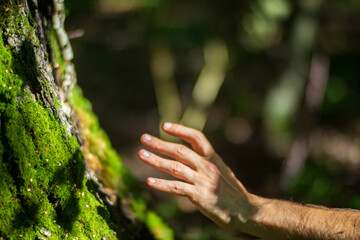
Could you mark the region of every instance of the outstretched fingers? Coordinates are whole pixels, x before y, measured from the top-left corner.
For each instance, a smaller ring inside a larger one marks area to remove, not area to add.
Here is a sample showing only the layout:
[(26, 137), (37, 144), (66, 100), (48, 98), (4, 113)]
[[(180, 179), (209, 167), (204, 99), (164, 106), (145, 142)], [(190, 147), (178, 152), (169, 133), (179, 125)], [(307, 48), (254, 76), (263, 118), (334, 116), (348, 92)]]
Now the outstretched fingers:
[(162, 127), (165, 132), (171, 135), (178, 137), (187, 142), (191, 144), (194, 150), (200, 155), (204, 157), (209, 157), (214, 151), (211, 145), (207, 139), (202, 132), (192, 128), (186, 127), (182, 125), (173, 123), (165, 122)]
[(144, 134), (141, 138), (141, 140), (144, 145), (157, 152), (165, 155), (175, 159), (192, 168), (196, 170), (199, 166), (199, 162), (203, 161), (202, 157), (190, 149), (183, 145), (167, 142), (155, 137), (151, 136), (147, 134)]
[(174, 161), (163, 158), (158, 156), (143, 149), (138, 152), (138, 154), (140, 159), (141, 159), (150, 165), (155, 167), (174, 176), (190, 183), (194, 183), (196, 181), (198, 173), (189, 167), (177, 161)]
[(194, 193), (195, 195), (196, 190), (195, 186), (184, 182), (178, 181), (173, 181), (155, 178), (148, 178), (147, 181), (148, 185), (158, 190), (166, 192), (173, 193), (178, 195), (190, 197), (188, 198), (193, 199)]

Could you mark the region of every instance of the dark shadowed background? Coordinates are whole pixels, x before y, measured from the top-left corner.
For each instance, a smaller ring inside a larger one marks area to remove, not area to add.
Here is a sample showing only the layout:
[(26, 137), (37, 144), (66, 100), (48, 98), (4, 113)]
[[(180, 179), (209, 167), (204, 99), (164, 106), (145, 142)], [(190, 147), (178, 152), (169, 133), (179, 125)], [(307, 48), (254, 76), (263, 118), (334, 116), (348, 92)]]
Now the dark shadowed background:
[(66, 23), (67, 29), (74, 52), (78, 81), (114, 146), (122, 157), (124, 162), (141, 182), (144, 196), (175, 231), (178, 239), (252, 239), (239, 233), (228, 232), (217, 227), (199, 213), (187, 199), (151, 190), (145, 183), (148, 176), (171, 178), (137, 159), (137, 152), (141, 147), (139, 140), (140, 135), (145, 132), (170, 138), (159, 132), (159, 126), (164, 121), (182, 122), (187, 125), (204, 131), (218, 153), (233, 170), (250, 192), (269, 197), (288, 199), (304, 203), (322, 204), (331, 207), (347, 207), (360, 209), (360, 2), (356, 0), (303, 0), (299, 1), (279, 0), (207, 0), (186, 1), (172, 0), (67, 0), (67, 6), (69, 11)]

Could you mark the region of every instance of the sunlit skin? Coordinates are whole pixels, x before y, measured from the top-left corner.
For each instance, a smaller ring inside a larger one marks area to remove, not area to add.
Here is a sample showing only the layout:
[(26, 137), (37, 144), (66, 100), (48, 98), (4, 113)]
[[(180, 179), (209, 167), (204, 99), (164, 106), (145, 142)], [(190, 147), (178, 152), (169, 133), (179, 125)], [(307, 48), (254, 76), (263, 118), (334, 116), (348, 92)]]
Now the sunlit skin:
[(169, 157), (166, 159), (144, 149), (139, 150), (138, 157), (148, 164), (181, 180), (169, 180), (154, 178), (148, 178), (147, 182), (149, 186), (158, 190), (188, 197), (198, 208), (201, 212), (217, 224), (226, 229), (240, 231), (266, 239), (360, 239), (360, 212), (355, 210), (335, 209), (329, 209), (317, 206), (302, 205), (285, 201), (263, 198), (249, 193), (215, 151), (202, 132), (175, 123), (165, 123), (162, 128), (165, 132), (189, 143), (192, 149), (180, 144), (171, 143), (147, 134), (141, 135), (141, 142), (147, 147), (153, 151)]

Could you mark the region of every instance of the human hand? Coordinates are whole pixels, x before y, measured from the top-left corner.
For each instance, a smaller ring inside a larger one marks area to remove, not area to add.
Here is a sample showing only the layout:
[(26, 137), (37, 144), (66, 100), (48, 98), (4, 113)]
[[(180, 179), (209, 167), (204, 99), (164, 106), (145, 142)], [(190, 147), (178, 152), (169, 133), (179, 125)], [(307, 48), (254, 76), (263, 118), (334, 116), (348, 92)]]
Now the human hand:
[(152, 166), (170, 174), (184, 181), (148, 178), (147, 183), (152, 187), (159, 190), (188, 197), (200, 210), (205, 215), (220, 226), (228, 229), (241, 230), (252, 213), (256, 211), (256, 207), (251, 203), (252, 194), (248, 193), (244, 187), (222, 160), (216, 153), (211, 145), (204, 135), (200, 131), (177, 124), (165, 123), (162, 128), (168, 134), (178, 137), (191, 144), (192, 150), (183, 145), (167, 142), (146, 134), (142, 135), (141, 141), (146, 147), (175, 160), (166, 159), (145, 150), (141, 149), (138, 153), (140, 159)]

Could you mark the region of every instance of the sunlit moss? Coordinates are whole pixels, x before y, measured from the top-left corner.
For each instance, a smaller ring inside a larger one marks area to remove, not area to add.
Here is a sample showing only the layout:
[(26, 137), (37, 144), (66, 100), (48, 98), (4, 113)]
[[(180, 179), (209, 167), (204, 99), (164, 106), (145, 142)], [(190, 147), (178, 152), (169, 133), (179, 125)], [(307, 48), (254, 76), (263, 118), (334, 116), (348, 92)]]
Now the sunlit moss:
[(98, 175), (107, 185), (117, 190), (125, 203), (129, 203), (138, 218), (145, 223), (157, 239), (174, 239), (173, 231), (163, 222), (163, 220), (152, 211), (148, 209), (145, 202), (140, 195), (139, 190), (138, 183), (128, 169), (123, 166), (120, 157), (112, 147), (108, 137), (100, 127), (98, 119), (92, 111), (90, 102), (83, 97), (81, 89), (77, 86), (76, 86), (69, 95), (69, 99), (80, 119), (81, 124), (81, 128), (85, 130), (84, 136), (88, 145), (89, 152), (84, 154), (90, 154), (100, 162), (102, 167), (98, 173)]
[[(66, 139), (64, 130), (50, 112), (40, 104), (33, 100), (29, 92), (25, 89), (21, 89), (21, 79), (16, 79), (16, 72), (8, 73), (3, 68), (10, 65), (2, 64), (1, 75), (8, 74), (7, 78), (1, 77), (0, 84), (6, 86), (1, 89), (0, 95), (3, 100), (0, 111), (2, 123), (1, 146), (1, 197), (0, 212), (6, 224), (0, 225), (1, 235), (13, 239), (17, 238), (21, 235), (28, 239), (35, 239), (35, 235), (39, 236), (45, 232), (51, 234), (54, 239), (63, 239), (65, 235), (83, 237), (94, 235), (111, 237), (115, 236), (104, 218), (97, 213), (97, 207), (104, 208), (85, 187), (84, 173), (85, 169), (84, 161), (81, 151), (75, 138), (68, 135)], [(2, 53), (6, 52), (2, 42), (0, 48)], [(86, 227), (90, 224), (96, 224), (96, 227)], [(83, 209), (87, 205), (90, 209)]]
[[(51, 236), (52, 239), (63, 239), (67, 236), (82, 239), (92, 236), (105, 236), (109, 239), (115, 239), (116, 235), (111, 226), (108, 215), (99, 213), (99, 209), (103, 208), (106, 214), (107, 211), (86, 188), (84, 175), (85, 167), (83, 155), (76, 139), (72, 136), (68, 136), (50, 109), (46, 108), (31, 92), (27, 83), (38, 76), (36, 67), (30, 65), (35, 61), (31, 52), (37, 46), (37, 42), (27, 38), (33, 35), (34, 30), (25, 17), (17, 11), (17, 6), (10, 6), (2, 5), (5, 9), (1, 9), (2, 17), (7, 14), (13, 17), (6, 16), (0, 24), (1, 29), (0, 38), (0, 167), (1, 174), (0, 181), (0, 214), (1, 218), (0, 231), (0, 238), (11, 239), (43, 239)], [(19, 22), (26, 27), (30, 33), (25, 35), (25, 41), (21, 50), (11, 46), (5, 46), (3, 40), (7, 38), (3, 34), (4, 28), (11, 32), (7, 26), (12, 24), (8, 22), (9, 18)]]
[[(85, 167), (84, 154), (76, 138), (68, 133), (66, 127), (60, 125), (58, 117), (54, 115), (54, 107), (42, 101), (42, 97), (33, 94), (41, 89), (47, 97), (52, 97), (56, 108), (61, 108), (60, 104), (50, 89), (44, 89), (46, 83), (36, 67), (38, 63), (33, 49), (40, 46), (35, 33), (36, 24), (20, 10), (20, 6), (8, 3), (0, 6), (1, 21), (0, 48), (0, 188), (0, 239), (37, 239), (60, 239), (71, 238), (86, 239), (90, 238), (99, 239), (103, 237), (107, 239), (129, 239), (140, 234), (127, 225), (118, 226), (111, 222), (108, 210), (95, 196), (85, 177)], [(86, 139), (92, 154), (97, 157), (103, 166), (103, 178), (106, 184), (115, 188), (132, 205), (136, 215), (150, 227), (158, 239), (173, 239), (173, 233), (156, 215), (148, 210), (136, 187), (136, 182), (127, 169), (123, 167), (120, 158), (112, 147), (108, 138), (100, 127), (97, 119), (91, 111), (91, 106), (87, 100), (83, 98), (80, 89), (76, 88), (71, 96), (71, 102), (85, 125)], [(60, 77), (67, 64), (62, 60), (55, 33), (48, 29), (49, 40)], [(21, 44), (8, 46), (4, 44), (13, 35), (22, 37)], [(35, 87), (33, 83), (40, 83)]]

